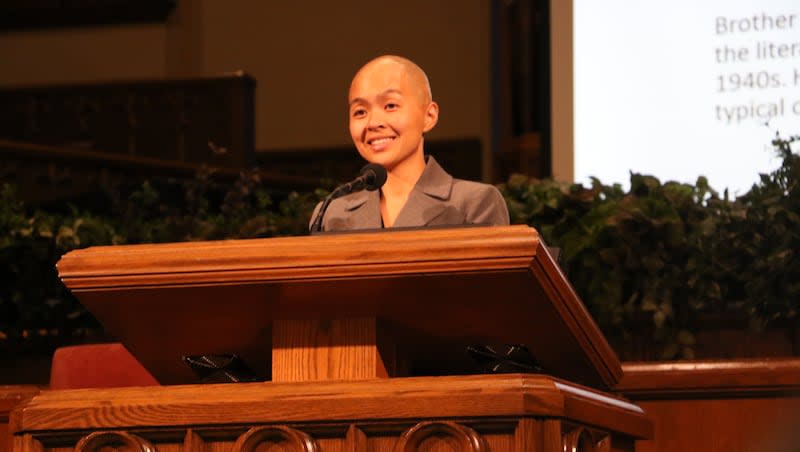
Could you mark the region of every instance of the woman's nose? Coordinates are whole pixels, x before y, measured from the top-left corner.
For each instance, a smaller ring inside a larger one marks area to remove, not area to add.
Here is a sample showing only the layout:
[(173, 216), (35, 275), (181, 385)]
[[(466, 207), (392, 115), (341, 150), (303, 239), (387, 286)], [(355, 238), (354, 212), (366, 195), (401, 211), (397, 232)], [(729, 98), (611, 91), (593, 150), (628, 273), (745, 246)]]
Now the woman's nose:
[(381, 127), (385, 126), (385, 119), (381, 111), (370, 112), (368, 119), (367, 126), (372, 129)]

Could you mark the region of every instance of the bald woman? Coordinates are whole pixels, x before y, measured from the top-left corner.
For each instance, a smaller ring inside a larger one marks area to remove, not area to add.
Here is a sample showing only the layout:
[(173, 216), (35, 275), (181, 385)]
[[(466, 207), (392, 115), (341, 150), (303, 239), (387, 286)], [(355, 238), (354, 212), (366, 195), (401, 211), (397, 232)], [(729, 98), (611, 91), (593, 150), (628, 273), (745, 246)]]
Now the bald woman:
[(507, 225), (509, 221), (507, 207), (499, 191), (492, 185), (455, 179), (440, 167), (433, 157), (424, 155), (424, 134), (434, 128), (439, 118), (439, 105), (433, 101), (429, 81), (423, 70), (413, 62), (403, 57), (388, 55), (371, 60), (358, 71), (351, 82), (348, 98), (350, 135), (359, 153), (368, 162), (380, 164), (387, 170), (387, 182), (377, 191), (361, 191), (333, 200), (325, 215), (322, 230), (327, 231), (475, 224), (486, 225)]

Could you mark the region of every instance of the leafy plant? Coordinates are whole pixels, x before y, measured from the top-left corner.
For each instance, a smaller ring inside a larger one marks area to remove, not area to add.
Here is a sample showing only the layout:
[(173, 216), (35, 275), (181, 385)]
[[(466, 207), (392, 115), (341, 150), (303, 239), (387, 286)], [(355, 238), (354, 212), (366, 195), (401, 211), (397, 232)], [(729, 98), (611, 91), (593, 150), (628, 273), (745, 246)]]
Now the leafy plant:
[(735, 311), (748, 313), (753, 327), (763, 327), (771, 318), (796, 318), (800, 296), (800, 263), (796, 250), (800, 249), (800, 187), (800, 161), (790, 148), (799, 137), (777, 138), (773, 143), (782, 160), (782, 165), (774, 173), (761, 175), (761, 181), (745, 195), (733, 201), (713, 190), (703, 176), (693, 185), (661, 181), (651, 176), (631, 174), (629, 191), (624, 192), (619, 185), (607, 186), (595, 179), (590, 186), (560, 184), (550, 180), (531, 180), (515, 175), (501, 189), (507, 200), (512, 221), (535, 226), (549, 245), (562, 247), (564, 265), (572, 283), (607, 335), (630, 340), (633, 332), (652, 331), (652, 339), (663, 345), (662, 358), (693, 357), (694, 332), (703, 327), (697, 323), (698, 313)]
[(27, 211), (11, 186), (3, 185), (0, 196), (0, 338), (55, 335), (80, 335), (99, 327), (95, 320), (61, 284), (56, 273), (55, 264), (64, 253), (74, 249), (97, 245), (107, 245), (264, 237), (306, 234), (310, 213), (324, 190), (309, 194), (281, 193), (266, 187), (258, 171), (243, 172), (233, 183), (219, 181), (211, 171), (201, 171), (191, 180), (150, 180), (127, 192), (116, 187), (104, 194), (111, 208), (94, 211), (69, 205), (61, 212)]
[[(661, 358), (692, 357), (695, 334), (704, 327), (699, 318), (708, 313), (735, 313), (747, 315), (756, 330), (776, 319), (797, 319), (800, 304), (800, 157), (791, 151), (799, 136), (776, 138), (773, 144), (783, 163), (776, 171), (765, 175), (744, 195), (734, 200), (713, 190), (703, 176), (694, 185), (660, 181), (652, 176), (631, 173), (629, 190), (594, 179), (589, 187), (515, 175), (499, 187), (504, 194), (513, 222), (535, 226), (548, 245), (560, 247), (567, 275), (606, 335), (623, 341), (646, 336), (662, 346)], [(311, 193), (285, 193), (270, 189), (256, 171), (243, 172), (235, 182), (225, 182), (206, 169), (189, 180), (149, 180), (129, 191), (115, 186), (105, 194), (107, 207), (75, 206), (46, 211), (27, 209), (18, 199), (12, 187), (4, 185), (0, 191), (0, 338), (38, 334), (74, 335), (99, 326), (59, 282), (53, 266), (62, 254), (76, 248), (100, 245), (305, 235), (313, 207), (327, 192), (324, 188)]]
[(726, 283), (725, 295), (727, 299), (740, 305), (750, 314), (756, 327), (763, 327), (768, 321), (780, 318), (795, 318), (800, 308), (800, 205), (800, 156), (792, 153), (792, 144), (800, 141), (800, 136), (794, 136), (787, 139), (776, 138), (772, 143), (782, 160), (782, 165), (771, 174), (761, 174), (761, 180), (727, 209), (718, 229), (719, 240), (716, 250), (716, 267)]

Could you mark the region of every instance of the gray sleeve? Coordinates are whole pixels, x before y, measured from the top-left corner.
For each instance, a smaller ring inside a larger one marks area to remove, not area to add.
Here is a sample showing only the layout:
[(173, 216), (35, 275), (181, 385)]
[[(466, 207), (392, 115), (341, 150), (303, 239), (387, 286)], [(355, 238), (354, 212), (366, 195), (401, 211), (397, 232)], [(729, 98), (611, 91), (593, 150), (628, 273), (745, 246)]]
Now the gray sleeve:
[(476, 184), (475, 193), (466, 198), (466, 218), (468, 223), (473, 224), (480, 224), (496, 226), (500, 226), (509, 225), (510, 221), (506, 202), (499, 190), (494, 185), (482, 184)]
[(315, 207), (309, 221), (309, 227), (308, 225), (309, 231), (310, 231), (314, 221), (321, 207), (322, 203), (322, 201), (320, 201)]

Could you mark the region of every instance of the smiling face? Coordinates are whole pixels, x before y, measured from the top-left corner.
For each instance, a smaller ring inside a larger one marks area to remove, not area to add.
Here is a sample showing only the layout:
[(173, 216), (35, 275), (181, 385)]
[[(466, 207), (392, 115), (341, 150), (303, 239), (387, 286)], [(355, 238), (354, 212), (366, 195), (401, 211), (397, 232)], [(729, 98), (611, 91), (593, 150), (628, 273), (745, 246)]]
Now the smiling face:
[(391, 173), (400, 171), (424, 169), (423, 134), (434, 127), (438, 119), (438, 105), (431, 101), (430, 90), (425, 74), (413, 62), (397, 57), (380, 57), (367, 64), (357, 73), (352, 82), (349, 93), (349, 126), (352, 139), (360, 155), (368, 161), (382, 165)]

